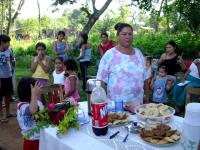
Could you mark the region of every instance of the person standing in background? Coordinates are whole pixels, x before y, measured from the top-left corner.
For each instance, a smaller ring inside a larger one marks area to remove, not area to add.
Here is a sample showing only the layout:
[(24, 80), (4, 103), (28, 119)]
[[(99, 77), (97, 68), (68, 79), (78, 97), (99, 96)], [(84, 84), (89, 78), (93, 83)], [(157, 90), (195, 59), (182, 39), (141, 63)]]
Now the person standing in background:
[[(40, 42), (39, 41), (36, 45), (36, 48), (37, 56), (34, 56), (32, 60), (31, 68), (32, 74), (33, 72), (32, 77), (37, 79), (40, 82), (41, 86), (46, 86), (48, 83), (49, 78), (50, 64), (51, 60), (49, 56), (45, 55), (46, 45), (44, 43)], [(44, 102), (42, 97), (41, 97), (38, 99)]]
[(57, 36), (57, 40), (53, 42), (53, 46), (54, 52), (56, 55), (56, 57), (61, 57), (65, 62), (68, 58), (67, 52), (69, 49), (69, 48), (66, 42), (64, 41), (65, 37), (65, 32), (63, 31), (59, 31)]
[[(9, 36), (5, 35), (0, 35), (0, 122), (7, 122), (9, 117), (13, 117), (17, 115), (13, 114), (11, 114), (10, 111), (10, 104), (11, 98), (13, 91), (12, 75), (11, 68), (11, 59), (10, 61), (11, 51), (8, 49), (10, 45), (10, 40), (11, 40)], [(4, 97), (4, 99), (6, 111), (5, 116), (2, 109), (2, 103)]]
[(106, 52), (107, 51), (113, 47), (115, 46), (115, 45), (112, 40), (110, 40), (108, 39), (108, 35), (105, 31), (105, 33), (101, 33), (101, 42), (102, 40), (101, 44), (98, 45), (98, 49), (100, 53), (100, 54), (101, 59)]
[(82, 33), (79, 39), (80, 46), (79, 44), (80, 52), (79, 58), (78, 56), (77, 59), (80, 63), (80, 69), (82, 77), (83, 84), (82, 89), (85, 90), (86, 88), (86, 83), (87, 69), (90, 63), (91, 55), (91, 45), (87, 42), (88, 40), (88, 35), (86, 33)]

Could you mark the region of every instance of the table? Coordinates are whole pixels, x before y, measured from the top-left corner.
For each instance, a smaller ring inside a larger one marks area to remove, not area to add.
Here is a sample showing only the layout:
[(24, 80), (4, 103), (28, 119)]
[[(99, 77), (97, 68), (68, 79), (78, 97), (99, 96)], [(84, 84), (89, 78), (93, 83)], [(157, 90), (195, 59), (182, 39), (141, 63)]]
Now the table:
[[(40, 142), (39, 149), (42, 150), (114, 150), (112, 149), (129, 150), (130, 149), (137, 150), (182, 150), (181, 144), (179, 143), (172, 145), (168, 147), (158, 147), (150, 145), (146, 143), (140, 138), (138, 134), (130, 134), (128, 138), (128, 141), (124, 144), (122, 141), (125, 136), (127, 132), (123, 127), (109, 128), (109, 132), (108, 130), (107, 136), (102, 136), (98, 137), (93, 134), (91, 126), (91, 122), (82, 126), (81, 125), (80, 130), (70, 129), (69, 130), (66, 134), (59, 138), (56, 134), (57, 129), (55, 126), (54, 128), (50, 127), (41, 130), (40, 135)], [(174, 116), (174, 118), (170, 125), (175, 126), (179, 129), (181, 130), (182, 128), (183, 117)], [(79, 107), (84, 110), (85, 114), (87, 113), (87, 102), (80, 102), (80, 106)], [(119, 130), (120, 132), (116, 137), (111, 140), (108, 138), (108, 136)], [(131, 114), (130, 119), (131, 120), (136, 120), (136, 116)]]

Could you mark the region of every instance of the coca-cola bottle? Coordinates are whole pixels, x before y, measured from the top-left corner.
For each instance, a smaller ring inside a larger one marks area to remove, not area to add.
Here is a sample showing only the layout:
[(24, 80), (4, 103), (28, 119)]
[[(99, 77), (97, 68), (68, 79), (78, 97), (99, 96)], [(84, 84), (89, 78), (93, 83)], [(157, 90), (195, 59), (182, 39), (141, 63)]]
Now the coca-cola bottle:
[(91, 96), (91, 103), (92, 121), (92, 125), (93, 131), (97, 136), (104, 135), (107, 133), (108, 127), (108, 119), (107, 102), (107, 98), (105, 90), (101, 87), (101, 83), (100, 81), (96, 81), (96, 86), (93, 90)]

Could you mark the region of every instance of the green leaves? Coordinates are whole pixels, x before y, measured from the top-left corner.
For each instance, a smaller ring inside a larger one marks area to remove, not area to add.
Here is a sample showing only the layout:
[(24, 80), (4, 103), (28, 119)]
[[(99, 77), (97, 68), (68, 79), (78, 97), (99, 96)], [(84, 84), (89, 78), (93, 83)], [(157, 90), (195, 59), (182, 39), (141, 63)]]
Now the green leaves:
[(69, 129), (71, 127), (76, 129), (80, 129), (78, 128), (80, 127), (78, 121), (77, 123), (77, 118), (78, 108), (76, 107), (71, 107), (65, 115), (63, 119), (59, 124), (58, 128), (57, 135), (66, 133)]

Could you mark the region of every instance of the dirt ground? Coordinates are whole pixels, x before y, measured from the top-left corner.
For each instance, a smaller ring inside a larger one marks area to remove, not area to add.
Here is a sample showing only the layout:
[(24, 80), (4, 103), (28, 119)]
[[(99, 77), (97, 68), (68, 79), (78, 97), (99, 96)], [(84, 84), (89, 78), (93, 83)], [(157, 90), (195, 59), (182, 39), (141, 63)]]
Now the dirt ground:
[[(0, 150), (1, 150), (1, 147), (5, 148), (7, 150), (22, 150), (23, 148), (23, 140), (20, 131), (19, 125), (18, 125), (16, 117), (12, 117), (14, 118), (9, 118), (9, 122), (7, 123), (0, 123)], [(17, 102), (12, 102), (11, 105), (11, 112), (16, 112), (16, 108)]]

